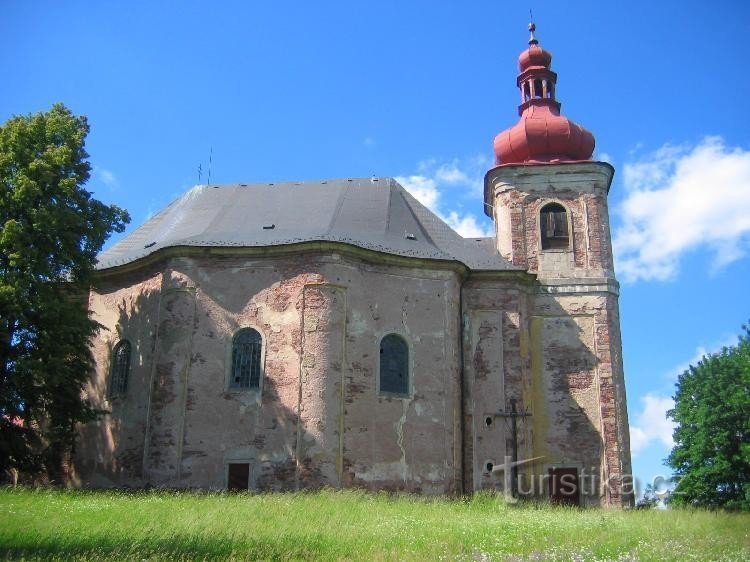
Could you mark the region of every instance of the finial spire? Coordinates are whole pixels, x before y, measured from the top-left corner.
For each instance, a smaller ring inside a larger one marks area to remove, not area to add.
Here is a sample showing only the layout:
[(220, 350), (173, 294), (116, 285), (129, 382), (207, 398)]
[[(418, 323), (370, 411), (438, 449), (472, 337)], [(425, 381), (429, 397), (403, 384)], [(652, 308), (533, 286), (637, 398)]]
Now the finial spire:
[(530, 32), (530, 37), (529, 42), (528, 42), (530, 46), (535, 45), (536, 45), (540, 42), (536, 39), (534, 33), (536, 30), (536, 26), (534, 22), (533, 21), (529, 23), (528, 28)]

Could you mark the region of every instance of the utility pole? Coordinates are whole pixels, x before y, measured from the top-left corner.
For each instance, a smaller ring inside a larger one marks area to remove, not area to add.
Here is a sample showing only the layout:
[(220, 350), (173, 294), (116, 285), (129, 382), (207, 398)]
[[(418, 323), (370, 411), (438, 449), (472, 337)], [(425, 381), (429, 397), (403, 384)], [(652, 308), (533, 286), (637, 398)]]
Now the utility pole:
[(496, 415), (499, 417), (510, 418), (511, 422), (512, 441), (511, 486), (511, 493), (513, 498), (518, 498), (518, 446), (517, 423), (518, 418), (524, 418), (532, 416), (528, 412), (517, 412), (517, 399), (512, 398), (509, 400), (510, 406), (510, 412), (503, 412)]

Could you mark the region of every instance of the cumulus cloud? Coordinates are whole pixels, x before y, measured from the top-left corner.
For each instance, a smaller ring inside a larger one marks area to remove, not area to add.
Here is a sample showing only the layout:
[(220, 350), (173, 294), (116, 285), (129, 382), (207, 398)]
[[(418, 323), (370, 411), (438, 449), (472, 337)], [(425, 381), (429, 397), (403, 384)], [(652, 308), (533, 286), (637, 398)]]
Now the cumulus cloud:
[(442, 183), (450, 185), (465, 184), (471, 184), (474, 178), (469, 177), (466, 171), (462, 170), (458, 167), (458, 163), (455, 161), (449, 164), (444, 164), (439, 167), (438, 168), (435, 173), (435, 178)]
[(708, 137), (695, 146), (667, 145), (639, 160), (625, 164), (623, 171), (626, 196), (617, 210), (622, 225), (616, 230), (613, 241), (619, 274), (625, 281), (650, 280), (670, 280), (678, 274), (681, 257), (692, 250), (705, 249), (711, 251), (713, 268), (718, 269), (744, 256), (750, 244), (750, 151), (726, 146), (720, 137)]
[(450, 211), (447, 216), (440, 217), (452, 228), (462, 236), (468, 238), (488, 237), (493, 235), (494, 229), (486, 224), (480, 224), (475, 216), (470, 214), (460, 215), (455, 211)]
[(437, 204), (440, 194), (435, 179), (420, 175), (412, 175), (410, 176), (400, 176), (395, 178), (398, 183), (402, 185), (405, 189), (421, 203), (433, 211), (437, 211)]
[(470, 159), (456, 159), (446, 162), (431, 160), (420, 162), (417, 167), (418, 173), (394, 178), (421, 203), (437, 214), (445, 222), (464, 237), (484, 237), (493, 235), (493, 224), (481, 213), (462, 212), (458, 203), (462, 197), (468, 197), (476, 208), (481, 209), (483, 193), (483, 176), (490, 162), (482, 156)]
[(672, 437), (675, 425), (671, 420), (667, 419), (666, 412), (674, 407), (674, 400), (670, 397), (649, 393), (640, 398), (641, 409), (634, 417), (634, 422), (630, 424), (631, 453), (635, 456), (654, 442), (660, 443), (665, 447), (671, 449), (674, 444)]

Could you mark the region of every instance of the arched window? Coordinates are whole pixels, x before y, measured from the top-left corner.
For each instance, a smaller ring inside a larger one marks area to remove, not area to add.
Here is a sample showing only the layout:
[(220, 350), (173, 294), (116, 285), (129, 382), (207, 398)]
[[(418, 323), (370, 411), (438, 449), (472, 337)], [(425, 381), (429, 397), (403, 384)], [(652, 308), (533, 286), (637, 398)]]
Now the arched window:
[(569, 233), (567, 215), (565, 208), (561, 205), (556, 203), (551, 203), (544, 206), (540, 213), (540, 225), (542, 250), (555, 249), (569, 249)]
[(260, 389), (262, 337), (257, 330), (250, 328), (245, 328), (238, 331), (233, 338), (232, 347), (232, 369), (230, 375), (230, 388), (239, 389)]
[(131, 344), (126, 340), (121, 340), (113, 349), (110, 381), (109, 390), (109, 397), (123, 396), (127, 390), (129, 374), (131, 353)]
[(383, 393), (402, 395), (409, 395), (409, 351), (407, 342), (400, 336), (396, 334), (388, 334), (381, 339), (380, 346), (380, 379), (379, 390)]

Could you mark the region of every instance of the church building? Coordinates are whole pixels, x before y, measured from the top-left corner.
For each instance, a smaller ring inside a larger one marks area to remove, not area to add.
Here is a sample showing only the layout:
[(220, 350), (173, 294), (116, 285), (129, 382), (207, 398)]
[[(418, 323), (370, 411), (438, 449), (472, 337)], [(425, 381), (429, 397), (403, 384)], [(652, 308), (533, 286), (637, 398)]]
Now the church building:
[(519, 58), (520, 121), (494, 138), (495, 165), (485, 173), (483, 208), (496, 224), (494, 237), (463, 238), (390, 178), (196, 186), (99, 256), (97, 282), (87, 301), (92, 318), (104, 326), (91, 344), (96, 366), (87, 389), (89, 400), (109, 413), (81, 428), (74, 463), (79, 485), (292, 491), (325, 487), (449, 494), (489, 490), (580, 505), (629, 506), (633, 500), (628, 429), (618, 310), (618, 284), (614, 275), (607, 198), (614, 171), (610, 164), (592, 160), (594, 136), (561, 114), (550, 53), (540, 47), (531, 24), (531, 40)]

